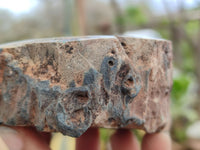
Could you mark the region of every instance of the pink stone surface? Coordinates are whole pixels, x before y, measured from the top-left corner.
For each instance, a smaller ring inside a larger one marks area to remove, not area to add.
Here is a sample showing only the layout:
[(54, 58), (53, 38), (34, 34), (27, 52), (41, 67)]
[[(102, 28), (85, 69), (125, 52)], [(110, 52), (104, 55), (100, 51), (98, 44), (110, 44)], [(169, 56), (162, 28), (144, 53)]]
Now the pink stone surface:
[(91, 36), (89, 37), (69, 37), (31, 40), (0, 45), (0, 123), (13, 126), (35, 126), (39, 131), (57, 132), (61, 132), (66, 135), (77, 137), (81, 135), (90, 127), (117, 128), (130, 128), (143, 129), (148, 133), (152, 133), (160, 131), (168, 126), (170, 121), (169, 105), (170, 93), (172, 85), (172, 47), (171, 42), (166, 40), (146, 39), (142, 39), (124, 36)]

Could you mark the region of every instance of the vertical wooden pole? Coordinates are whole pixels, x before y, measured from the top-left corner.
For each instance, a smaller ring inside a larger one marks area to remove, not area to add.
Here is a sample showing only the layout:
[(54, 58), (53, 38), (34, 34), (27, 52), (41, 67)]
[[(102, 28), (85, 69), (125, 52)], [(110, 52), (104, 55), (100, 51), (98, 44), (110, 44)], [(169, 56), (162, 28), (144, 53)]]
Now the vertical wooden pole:
[(66, 17), (65, 16), (65, 20), (64, 24), (65, 22), (65, 27), (64, 32), (65, 32), (67, 36), (72, 36), (74, 35), (73, 31), (75, 27), (74, 26), (75, 22), (74, 24), (75, 16), (76, 16), (75, 13), (74, 0), (63, 0), (64, 4), (64, 14)]
[(77, 11), (76, 10), (77, 14), (77, 20), (79, 31), (79, 35), (86, 35), (86, 25), (85, 10), (85, 0), (78, 0), (74, 1), (76, 2), (75, 6), (76, 4), (76, 9)]

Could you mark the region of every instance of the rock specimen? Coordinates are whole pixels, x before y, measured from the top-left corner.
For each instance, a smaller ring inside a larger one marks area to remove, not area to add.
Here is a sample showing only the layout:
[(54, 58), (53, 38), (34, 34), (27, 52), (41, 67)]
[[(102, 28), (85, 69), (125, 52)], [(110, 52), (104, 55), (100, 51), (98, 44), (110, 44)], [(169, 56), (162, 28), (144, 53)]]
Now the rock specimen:
[(143, 39), (121, 36), (91, 36), (93, 37), (57, 38), (33, 40), (7, 44), (0, 46), (0, 123), (13, 126), (35, 126), (39, 131), (57, 132), (57, 131), (69, 136), (78, 137), (86, 131), (90, 127), (119, 128), (135, 128), (142, 129), (149, 133), (160, 131), (169, 123), (169, 99), (172, 82), (172, 52), (171, 43), (165, 40)]

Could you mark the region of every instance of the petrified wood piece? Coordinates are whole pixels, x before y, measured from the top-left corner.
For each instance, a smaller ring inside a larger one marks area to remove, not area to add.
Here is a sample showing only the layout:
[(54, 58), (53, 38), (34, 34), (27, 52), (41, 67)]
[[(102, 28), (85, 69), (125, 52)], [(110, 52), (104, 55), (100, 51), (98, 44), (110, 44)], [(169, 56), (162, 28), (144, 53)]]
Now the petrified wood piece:
[(170, 42), (164, 40), (142, 39), (120, 36), (91, 36), (93, 37), (61, 38), (44, 39), (25, 41), (1, 45), (0, 54), (0, 122), (6, 125), (17, 126), (35, 126), (38, 130), (51, 132), (58, 131), (70, 136), (77, 137), (84, 133), (90, 127), (119, 128), (137, 128), (142, 129), (149, 133), (157, 132), (164, 128), (169, 122), (169, 97), (172, 84), (172, 50)]

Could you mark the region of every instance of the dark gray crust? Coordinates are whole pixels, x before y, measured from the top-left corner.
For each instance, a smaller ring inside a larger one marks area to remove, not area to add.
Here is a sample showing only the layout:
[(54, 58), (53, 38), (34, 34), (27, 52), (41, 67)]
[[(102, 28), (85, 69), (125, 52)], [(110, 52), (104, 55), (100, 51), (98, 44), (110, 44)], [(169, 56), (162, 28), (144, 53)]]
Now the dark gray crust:
[(94, 37), (86, 37), (60, 38), (33, 40), (15, 43), (0, 45), (0, 123), (13, 126), (35, 126), (39, 131), (58, 132), (74, 137), (79, 137), (90, 127), (121, 128), (135, 128), (142, 129), (149, 133), (158, 132), (169, 124), (169, 97), (172, 84), (172, 53), (171, 42), (164, 40), (140, 39), (131, 37), (119, 36), (96, 36)]

